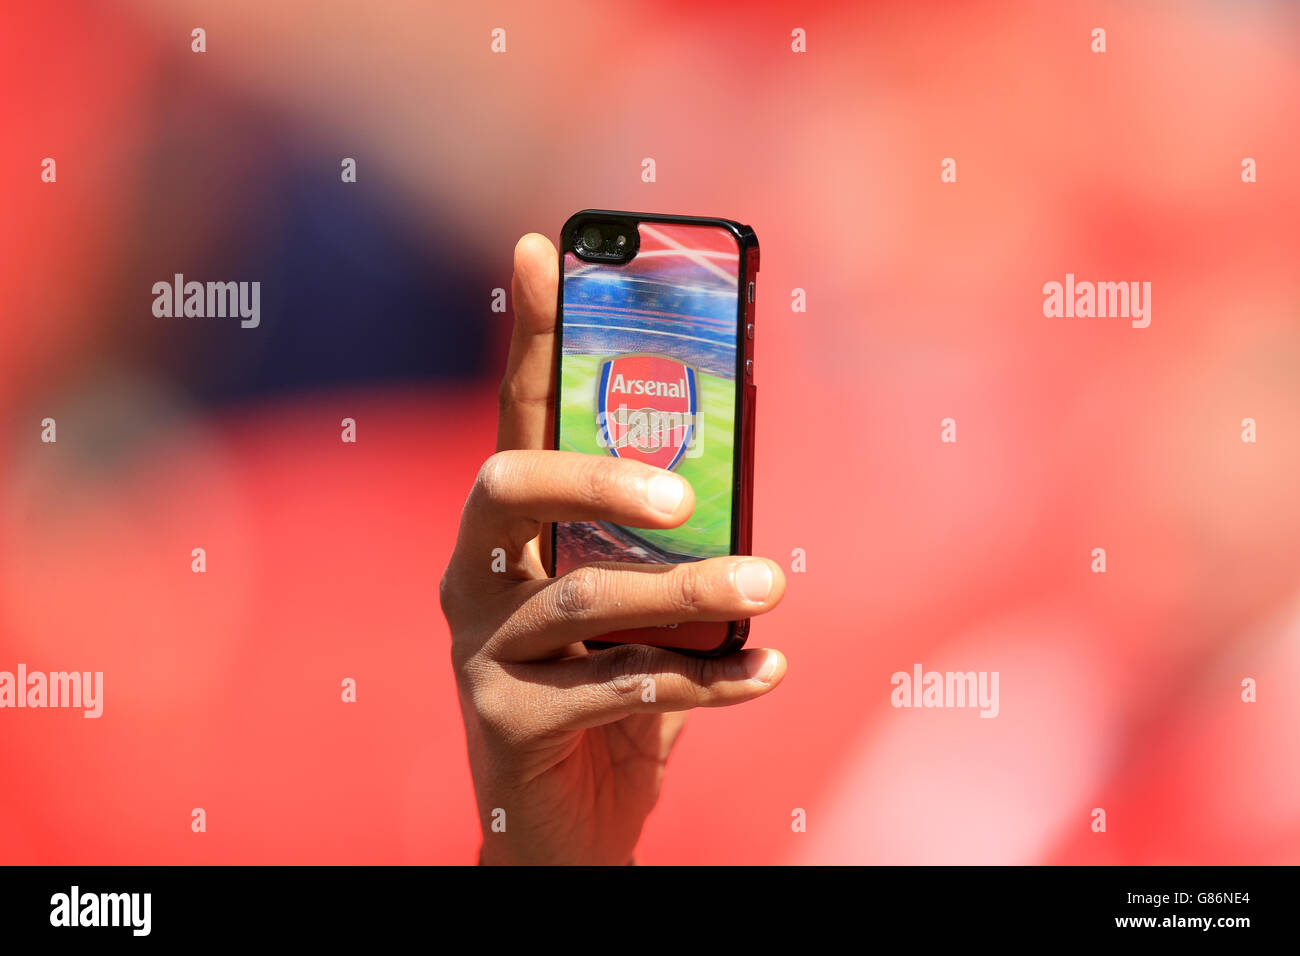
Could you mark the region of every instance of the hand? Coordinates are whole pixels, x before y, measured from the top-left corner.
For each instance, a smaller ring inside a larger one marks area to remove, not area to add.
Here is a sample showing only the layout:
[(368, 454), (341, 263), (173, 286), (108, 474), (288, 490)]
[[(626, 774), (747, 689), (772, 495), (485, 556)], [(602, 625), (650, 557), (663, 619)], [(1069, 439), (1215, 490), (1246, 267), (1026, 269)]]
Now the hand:
[[(452, 652), (484, 840), (483, 863), (624, 864), (630, 862), (645, 820), (657, 799), (666, 761), (691, 707), (734, 705), (767, 694), (785, 675), (785, 657), (773, 650), (745, 650), (717, 659), (697, 659), (638, 644), (589, 652), (581, 642), (629, 627), (748, 618), (772, 610), (784, 592), (784, 575), (777, 564), (762, 558), (722, 557), (676, 565), (592, 564), (553, 580), (545, 576), (538, 538), (548, 521), (603, 520), (641, 528), (671, 528), (686, 522), (695, 504), (690, 484), (673, 473), (629, 460), (544, 449), (554, 406), (553, 370), (558, 272), (556, 249), (545, 237), (530, 233), (516, 245), (513, 286), (515, 322), (507, 369), (500, 391), (498, 450), (483, 466), (463, 510), (456, 548), (441, 583), (441, 604), (452, 634)], [(493, 571), (493, 549), (504, 549), (504, 571)]]

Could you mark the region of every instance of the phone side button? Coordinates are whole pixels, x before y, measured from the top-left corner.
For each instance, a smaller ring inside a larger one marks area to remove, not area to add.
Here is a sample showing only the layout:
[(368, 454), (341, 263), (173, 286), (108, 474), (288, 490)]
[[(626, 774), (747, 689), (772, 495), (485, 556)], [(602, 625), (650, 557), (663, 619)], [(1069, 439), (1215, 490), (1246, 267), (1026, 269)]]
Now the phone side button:
[(747, 359), (745, 363), (745, 376), (747, 381), (752, 382), (753, 380), (753, 373), (754, 359)]

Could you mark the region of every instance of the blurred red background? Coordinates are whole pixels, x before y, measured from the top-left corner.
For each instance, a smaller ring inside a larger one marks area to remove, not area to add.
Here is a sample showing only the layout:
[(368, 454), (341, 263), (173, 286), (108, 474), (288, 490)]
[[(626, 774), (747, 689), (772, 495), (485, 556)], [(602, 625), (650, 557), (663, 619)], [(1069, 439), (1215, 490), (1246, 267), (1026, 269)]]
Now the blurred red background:
[[(753, 224), (760, 239), (755, 549), (789, 566), (794, 548), (808, 555), (780, 610), (756, 623), (750, 644), (783, 649), (790, 676), (769, 699), (691, 717), (637, 856), (644, 863), (1294, 863), (1300, 861), (1300, 320), (1296, 232), (1300, 8), (1285, 3), (456, 4), (142, 3), (8, 5), (0, 15), (0, 74), (5, 92), (3, 313), (6, 344), (0, 356), (0, 669), (104, 671), (104, 717), (30, 709), (0, 711), (0, 863), (474, 862), (479, 837), (437, 589), (466, 490), (491, 445), (509, 316), (491, 312), (492, 289), (508, 288), (513, 241), (589, 207), (725, 216)], [(179, 272), (198, 280), (261, 280), (262, 324), (154, 317), (152, 285)], [(924, 668), (1001, 672), (1000, 715), (890, 707), (890, 674)], [(1043, 285), (1069, 273), (1083, 280), (1151, 282), (1151, 321), (1043, 317)], [(208, 573), (191, 573), (192, 548), (206, 548)], [(357, 183), (340, 182), (342, 158), (357, 159)], [(357, 680), (357, 704), (339, 701), (344, 677)], [(357, 443), (340, 442), (342, 418), (356, 419)], [(58, 443), (41, 442), (43, 418), (56, 419)], [(940, 421), (952, 417), (959, 441), (940, 442)], [(207, 833), (190, 831), (194, 807), (207, 810)], [(807, 810), (808, 833), (791, 832), (793, 809)], [(1107, 810), (1107, 832), (1091, 832), (1093, 807)], [(1242, 702), (1242, 679), (1258, 681), (1258, 702)], [(807, 53), (791, 52), (792, 29), (807, 31)], [(1241, 181), (1244, 157), (1257, 160), (1258, 182)], [(57, 160), (57, 182), (41, 182), (43, 158)], [(940, 182), (944, 158), (956, 159), (957, 182)], [(1258, 442), (1240, 440), (1245, 417), (1257, 421)]]

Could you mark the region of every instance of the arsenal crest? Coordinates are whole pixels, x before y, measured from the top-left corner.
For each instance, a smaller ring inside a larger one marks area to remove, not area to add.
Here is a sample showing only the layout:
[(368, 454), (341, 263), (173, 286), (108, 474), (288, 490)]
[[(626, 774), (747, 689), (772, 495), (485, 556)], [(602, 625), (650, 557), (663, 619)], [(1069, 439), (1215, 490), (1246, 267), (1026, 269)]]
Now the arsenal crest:
[(667, 469), (673, 468), (685, 452), (693, 436), (698, 408), (696, 371), (683, 363), (657, 355), (620, 356), (605, 362), (601, 369), (597, 394), (597, 421), (602, 445), (617, 457), (629, 458)]

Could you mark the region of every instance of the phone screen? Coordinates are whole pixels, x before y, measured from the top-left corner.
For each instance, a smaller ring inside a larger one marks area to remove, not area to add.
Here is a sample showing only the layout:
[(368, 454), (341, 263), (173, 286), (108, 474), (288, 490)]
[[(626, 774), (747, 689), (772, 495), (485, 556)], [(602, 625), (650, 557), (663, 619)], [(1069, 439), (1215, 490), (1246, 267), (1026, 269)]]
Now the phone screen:
[(589, 262), (568, 250), (564, 255), (556, 446), (560, 449), (637, 460), (675, 471), (692, 484), (696, 498), (695, 510), (686, 524), (674, 529), (635, 529), (604, 522), (566, 522), (555, 526), (556, 574), (596, 561), (675, 563), (732, 553), (736, 541), (735, 515), (739, 244), (730, 230), (717, 225), (640, 221), (637, 254), (627, 263)]

